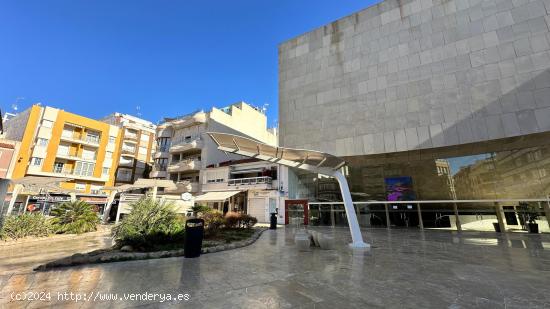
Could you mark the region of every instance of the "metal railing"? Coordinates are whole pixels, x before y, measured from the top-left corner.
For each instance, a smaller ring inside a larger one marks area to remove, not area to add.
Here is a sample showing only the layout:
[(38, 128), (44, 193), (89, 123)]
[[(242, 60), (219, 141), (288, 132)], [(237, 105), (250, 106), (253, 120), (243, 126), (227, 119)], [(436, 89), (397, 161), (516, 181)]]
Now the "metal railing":
[(80, 138), (73, 135), (69, 136), (68, 134), (62, 134), (62, 139), (64, 139), (77, 142), (81, 142), (90, 144), (99, 145), (100, 141), (99, 137), (94, 137), (86, 135), (86, 136)]
[[(531, 212), (526, 208), (533, 207), (538, 214), (537, 222), (540, 232), (546, 233), (550, 232), (550, 198), (525, 198), (523, 199), (455, 200), (382, 201), (376, 201), (354, 202), (354, 208), (361, 227), (412, 227), (461, 231), (496, 231), (503, 229), (507, 232), (527, 231), (526, 213)], [(311, 225), (347, 226), (347, 218), (343, 202), (309, 202), (308, 207), (308, 218)]]
[(97, 158), (97, 156), (95, 156), (87, 158), (87, 157), (70, 154), (69, 152), (58, 151), (56, 154), (57, 157), (61, 157), (66, 158), (72, 160), (92, 161), (95, 161)]
[(268, 184), (272, 184), (272, 178), (268, 176), (264, 176), (260, 177), (254, 177), (246, 178), (234, 179), (230, 179), (228, 180), (228, 184), (229, 186), (238, 185), (247, 185)]
[(179, 137), (181, 138), (172, 139), (171, 146), (175, 146), (186, 145), (196, 141), (198, 142), (201, 141), (200, 135), (195, 137), (185, 138)]

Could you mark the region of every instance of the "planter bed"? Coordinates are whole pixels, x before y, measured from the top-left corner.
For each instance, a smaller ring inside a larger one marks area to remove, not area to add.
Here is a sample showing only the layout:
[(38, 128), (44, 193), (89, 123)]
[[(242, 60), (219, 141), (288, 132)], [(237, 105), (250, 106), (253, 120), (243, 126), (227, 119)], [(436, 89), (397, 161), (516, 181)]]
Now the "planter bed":
[[(116, 249), (102, 249), (83, 254), (78, 253), (71, 256), (53, 261), (39, 266), (34, 269), (36, 271), (43, 271), (63, 267), (101, 263), (106, 263), (124, 261), (136, 260), (153, 259), (184, 256), (184, 250), (182, 249), (160, 251), (144, 252), (127, 252)], [(212, 253), (244, 247), (254, 243), (267, 228), (255, 228), (253, 233), (249, 238), (242, 240), (228, 243), (224, 243), (223, 240), (205, 240), (203, 243), (202, 254)]]

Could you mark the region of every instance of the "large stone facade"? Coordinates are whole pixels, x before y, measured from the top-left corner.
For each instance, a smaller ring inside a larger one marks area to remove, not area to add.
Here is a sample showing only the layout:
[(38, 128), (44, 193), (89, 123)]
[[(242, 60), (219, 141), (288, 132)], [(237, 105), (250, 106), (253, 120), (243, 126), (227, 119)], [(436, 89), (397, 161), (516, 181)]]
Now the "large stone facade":
[(279, 46), (280, 104), (280, 146), (315, 149), (343, 156), (384, 153), (464, 144), (546, 131), (550, 131), (550, 41), (549, 24), (550, 1), (508, 0), (388, 0), (283, 43)]

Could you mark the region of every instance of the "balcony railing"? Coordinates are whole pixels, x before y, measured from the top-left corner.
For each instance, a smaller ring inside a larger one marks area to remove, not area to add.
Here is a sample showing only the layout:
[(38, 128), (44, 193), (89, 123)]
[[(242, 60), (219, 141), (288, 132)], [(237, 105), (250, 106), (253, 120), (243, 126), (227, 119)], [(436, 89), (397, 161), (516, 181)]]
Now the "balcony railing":
[(61, 152), (57, 152), (56, 156), (60, 158), (62, 158), (70, 160), (90, 161), (94, 161), (96, 160), (96, 156), (92, 157), (85, 157), (81, 156), (73, 155), (67, 152), (59, 151)]
[(132, 147), (123, 146), (122, 149), (122, 153), (127, 154), (135, 155), (134, 154), (136, 149)]
[(184, 152), (195, 149), (201, 149), (203, 145), (203, 141), (199, 138), (195, 138), (193, 139), (182, 139), (178, 141), (173, 142), (169, 150), (169, 151), (173, 153), (176, 152)]
[(62, 134), (61, 139), (69, 141), (78, 143), (82, 143), (90, 145), (99, 146), (100, 141), (99, 137), (91, 136), (77, 137), (73, 135), (66, 134)]
[(271, 185), (272, 183), (272, 178), (268, 176), (263, 176), (261, 177), (242, 178), (238, 179), (229, 179), (228, 182), (228, 186), (235, 186), (248, 185), (267, 184)]
[(180, 161), (174, 162), (171, 163), (167, 168), (169, 172), (173, 172), (191, 170), (200, 169), (200, 165), (201, 161), (196, 158), (188, 158), (190, 159), (185, 159)]

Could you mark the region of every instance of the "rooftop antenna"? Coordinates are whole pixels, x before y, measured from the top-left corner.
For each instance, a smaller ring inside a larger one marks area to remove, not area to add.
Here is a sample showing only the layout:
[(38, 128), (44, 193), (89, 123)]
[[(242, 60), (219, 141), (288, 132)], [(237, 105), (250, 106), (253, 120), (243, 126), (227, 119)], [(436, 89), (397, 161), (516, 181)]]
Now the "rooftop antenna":
[(136, 114), (138, 117), (142, 117), (140, 116), (142, 115), (140, 111), (140, 107), (138, 104), (136, 107)]
[(264, 114), (266, 114), (267, 110), (268, 105), (269, 107), (269, 102), (268, 104), (267, 102), (263, 104), (261, 109)]

